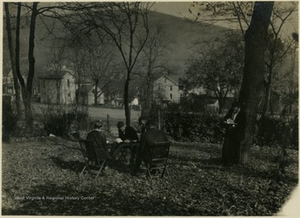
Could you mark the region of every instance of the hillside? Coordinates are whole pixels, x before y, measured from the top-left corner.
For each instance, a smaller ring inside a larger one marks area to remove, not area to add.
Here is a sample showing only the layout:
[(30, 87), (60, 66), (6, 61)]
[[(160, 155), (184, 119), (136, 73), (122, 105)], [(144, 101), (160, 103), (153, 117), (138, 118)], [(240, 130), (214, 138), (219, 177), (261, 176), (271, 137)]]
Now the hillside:
[[(185, 70), (185, 64), (192, 54), (191, 50), (192, 42), (196, 40), (204, 42), (208, 40), (212, 40), (229, 29), (218, 26), (210, 25), (198, 22), (192, 22), (192, 21), (165, 14), (156, 12), (151, 12), (149, 15), (149, 20), (152, 25), (159, 25), (163, 27), (164, 33), (164, 39), (169, 42), (166, 56), (163, 58), (165, 63), (171, 71), (177, 74), (182, 74)], [(48, 64), (50, 59), (53, 57), (52, 50), (55, 45), (55, 43), (53, 35), (62, 37), (67, 33), (59, 22), (49, 18), (43, 18), (43, 22), (41, 19), (37, 19), (35, 56), (36, 60), (36, 78), (40, 73), (44, 71)], [(27, 65), (28, 38), (29, 34), (29, 24), (28, 19), (24, 18), (22, 21), (21, 38), (21, 62), (22, 66), (21, 68), (22, 72), (26, 74), (28, 68)], [(3, 75), (5, 75), (11, 70), (7, 41), (6, 32), (4, 28), (3, 51)], [(53, 34), (49, 34), (48, 29), (52, 29)], [(207, 52), (204, 48), (203, 53)], [(45, 22), (47, 26), (47, 29), (44, 24)]]
[[(190, 57), (193, 54), (191, 50), (193, 46), (192, 42), (196, 40), (201, 43), (201, 42), (212, 41), (216, 38), (221, 34), (228, 30), (227, 28), (223, 28), (219, 26), (211, 25), (199, 22), (195, 22), (182, 18), (175, 17), (173, 16), (155, 12), (150, 14), (151, 22), (162, 25), (166, 33), (165, 38), (171, 41), (168, 48), (169, 52), (166, 58), (172, 68), (180, 74), (185, 70), (185, 66), (186, 62)], [(204, 49), (201, 53), (205, 53), (209, 52)]]

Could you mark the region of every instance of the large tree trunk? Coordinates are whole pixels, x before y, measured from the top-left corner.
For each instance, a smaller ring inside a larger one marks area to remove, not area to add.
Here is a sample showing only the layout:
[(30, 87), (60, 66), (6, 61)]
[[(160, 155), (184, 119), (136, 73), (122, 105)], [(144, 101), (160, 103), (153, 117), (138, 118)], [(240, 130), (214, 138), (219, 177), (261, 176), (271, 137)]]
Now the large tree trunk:
[(268, 115), (269, 111), (271, 96), (271, 82), (269, 79), (269, 81), (266, 88), (265, 99), (265, 103), (264, 101), (262, 116), (264, 117)]
[(12, 69), (14, 86), (15, 91), (16, 103), (16, 107), (18, 115), (19, 117), (21, 114), (21, 102), (20, 93), (20, 89), (16, 72), (15, 58), (16, 58), (14, 53), (12, 35), (11, 30), (10, 15), (8, 3), (3, 3), (5, 4), (6, 22), (6, 27), (8, 39), (8, 45), (10, 56), (11, 65)]
[(142, 117), (148, 117), (150, 113), (150, 110), (153, 97), (152, 98), (153, 94), (152, 80), (148, 77), (150, 77), (148, 74), (146, 81), (145, 94), (144, 99), (145, 97), (144, 105), (142, 109)]
[(30, 27), (29, 38), (29, 50), (28, 54), (29, 68), (26, 91), (25, 98), (27, 99), (23, 99), (25, 108), (26, 124), (27, 128), (32, 128), (33, 120), (32, 112), (31, 107), (31, 103), (32, 87), (35, 70), (35, 63), (34, 52), (35, 42), (34, 44), (35, 37), (36, 19), (38, 15), (38, 12), (37, 7), (38, 3), (34, 2), (32, 6), (32, 10)]
[(97, 79), (96, 78), (95, 83), (94, 98), (94, 104), (97, 105), (98, 105), (98, 97), (99, 97), (102, 95), (98, 96), (98, 88), (99, 80)]
[(220, 95), (218, 98), (219, 106), (218, 113), (221, 114), (222, 114), (225, 103), (225, 97)]
[(265, 61), (264, 60), (264, 53), (266, 49), (266, 40), (267, 32), (273, 8), (274, 2), (256, 2), (255, 4), (251, 22), (249, 27), (246, 32), (245, 37), (245, 59), (243, 79), (239, 99), (240, 102), (243, 102), (245, 109), (246, 114), (247, 124), (245, 132), (245, 138), (241, 146), (241, 162), (244, 164), (249, 161), (249, 153), (255, 128), (257, 113), (257, 108), (263, 88), (264, 74)]
[(125, 111), (126, 125), (128, 125), (129, 127), (130, 123), (130, 118), (131, 120), (130, 115), (129, 100), (128, 96), (129, 90), (129, 79), (130, 81), (129, 76), (126, 80), (124, 88), (124, 103)]
[(61, 93), (60, 92), (60, 80), (56, 80), (56, 104), (60, 104), (61, 103), (60, 98)]

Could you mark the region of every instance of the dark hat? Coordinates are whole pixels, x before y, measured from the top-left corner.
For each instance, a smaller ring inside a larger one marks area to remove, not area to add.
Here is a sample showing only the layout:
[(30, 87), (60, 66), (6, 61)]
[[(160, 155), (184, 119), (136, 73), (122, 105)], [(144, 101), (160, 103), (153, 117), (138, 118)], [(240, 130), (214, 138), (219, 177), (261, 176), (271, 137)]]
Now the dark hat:
[(124, 126), (124, 122), (121, 121), (117, 123), (117, 126), (119, 129)]
[(141, 121), (145, 121), (149, 120), (145, 117), (139, 117), (138, 122), (140, 124), (143, 122)]
[(103, 122), (100, 120), (96, 120), (94, 126), (95, 129), (98, 129), (102, 127), (103, 126)]

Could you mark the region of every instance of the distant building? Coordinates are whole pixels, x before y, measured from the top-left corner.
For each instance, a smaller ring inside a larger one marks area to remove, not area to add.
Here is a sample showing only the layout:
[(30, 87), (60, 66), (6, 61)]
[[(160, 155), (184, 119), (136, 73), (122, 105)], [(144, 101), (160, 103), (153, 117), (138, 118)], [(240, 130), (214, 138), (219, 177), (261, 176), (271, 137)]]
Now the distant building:
[[(186, 92), (184, 92), (182, 85), (184, 85), (179, 83), (179, 81), (182, 76), (177, 74), (171, 75), (164, 75), (157, 79), (154, 83), (154, 101), (158, 104), (163, 104), (169, 102), (179, 103), (180, 102), (188, 103), (198, 105), (199, 109), (200, 110), (219, 111), (219, 102), (213, 92), (214, 91), (209, 92), (202, 87), (195, 88)], [(235, 91), (229, 91), (226, 98), (228, 102), (232, 102), (232, 100), (235, 96)]]
[(139, 105), (139, 101), (138, 98), (134, 98), (131, 103), (131, 105), (135, 105), (135, 106)]
[(41, 103), (52, 104), (70, 104), (75, 103), (76, 96), (75, 94), (76, 88), (74, 74), (71, 70), (69, 70), (64, 67), (63, 69), (58, 71), (54, 70), (50, 70), (46, 72), (41, 76), (39, 78), (40, 95), (40, 99)]
[(167, 75), (169, 76), (164, 75), (157, 79), (154, 83), (153, 91), (154, 97), (154, 101), (159, 104), (166, 102), (170, 102), (179, 103), (182, 95), (182, 91), (179, 86), (179, 80), (180, 76), (176, 75)]
[(11, 95), (11, 96), (15, 95), (14, 83), (13, 78), (12, 70), (10, 70), (10, 72), (6, 75), (8, 76), (3, 76), (2, 82), (3, 88), (3, 94)]

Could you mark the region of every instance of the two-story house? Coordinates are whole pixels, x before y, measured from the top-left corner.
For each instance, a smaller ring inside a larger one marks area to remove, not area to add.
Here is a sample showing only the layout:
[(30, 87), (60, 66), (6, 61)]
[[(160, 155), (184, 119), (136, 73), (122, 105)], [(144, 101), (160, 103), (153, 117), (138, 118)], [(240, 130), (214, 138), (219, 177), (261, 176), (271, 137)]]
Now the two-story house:
[(15, 95), (14, 83), (13, 78), (12, 70), (10, 70), (8, 74), (5, 76), (3, 76), (2, 80), (3, 90), (3, 94), (5, 94), (13, 96)]
[(75, 94), (76, 89), (74, 73), (70, 70), (64, 67), (62, 70), (49, 70), (39, 77), (40, 97), (41, 103), (54, 104), (70, 104), (75, 102), (76, 95)]
[[(181, 84), (179, 84), (179, 79), (183, 76), (174, 74), (172, 75), (166, 75), (162, 76), (155, 81), (154, 84), (153, 95), (154, 93), (154, 101), (158, 104), (162, 104), (167, 102), (171, 102), (178, 103), (180, 102), (182, 98), (190, 102), (194, 102), (196, 104), (200, 102), (207, 109), (211, 111), (218, 111), (219, 107), (219, 103), (213, 92), (209, 92), (202, 87), (195, 88), (190, 90), (186, 93), (182, 90)], [(234, 98), (233, 92), (229, 92), (227, 98)]]
[(154, 82), (153, 91), (154, 101), (157, 103), (172, 102), (176, 103), (180, 102), (180, 99), (182, 95), (182, 90), (180, 89), (179, 82), (180, 75), (174, 75), (166, 75), (162, 76), (159, 78)]

